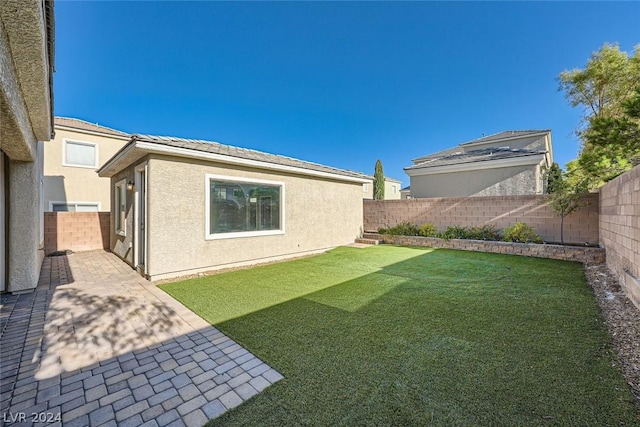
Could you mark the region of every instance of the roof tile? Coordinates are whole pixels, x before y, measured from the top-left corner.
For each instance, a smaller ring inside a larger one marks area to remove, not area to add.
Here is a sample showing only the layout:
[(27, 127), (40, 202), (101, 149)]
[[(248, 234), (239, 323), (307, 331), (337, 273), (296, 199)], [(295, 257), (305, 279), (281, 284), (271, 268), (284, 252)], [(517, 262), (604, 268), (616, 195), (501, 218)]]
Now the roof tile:
[(340, 169), (315, 163), (280, 155), (276, 155), (253, 150), (226, 145), (211, 141), (186, 139), (174, 137), (170, 137), (147, 135), (134, 135), (133, 139), (146, 142), (205, 152), (211, 152), (223, 155), (281, 165), (346, 176), (367, 179), (371, 179), (371, 176), (358, 172)]
[(110, 135), (127, 137), (130, 135), (124, 132), (82, 120), (73, 118), (61, 117), (54, 117), (54, 126), (63, 126), (83, 130), (106, 134), (106, 135)]

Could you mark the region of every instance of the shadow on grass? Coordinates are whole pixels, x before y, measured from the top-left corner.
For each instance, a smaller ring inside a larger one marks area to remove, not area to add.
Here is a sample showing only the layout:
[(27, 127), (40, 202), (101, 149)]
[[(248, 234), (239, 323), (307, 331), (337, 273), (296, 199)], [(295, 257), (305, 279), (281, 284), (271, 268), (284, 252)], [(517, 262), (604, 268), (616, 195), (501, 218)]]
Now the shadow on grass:
[[(514, 256), (438, 250), (380, 266), (367, 274), (219, 323), (218, 327), (285, 375), (285, 380), (210, 425), (537, 425), (544, 423), (586, 425), (635, 425), (638, 421), (635, 403), (618, 369), (595, 301), (583, 278), (580, 264)], [(387, 248), (391, 252), (404, 248)]]

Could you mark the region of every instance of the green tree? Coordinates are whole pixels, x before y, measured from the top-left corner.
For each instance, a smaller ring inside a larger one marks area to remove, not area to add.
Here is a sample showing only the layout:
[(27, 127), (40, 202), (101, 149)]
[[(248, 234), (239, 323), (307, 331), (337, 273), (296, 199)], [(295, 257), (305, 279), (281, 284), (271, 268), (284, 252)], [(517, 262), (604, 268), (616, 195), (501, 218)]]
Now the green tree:
[(375, 165), (375, 169), (373, 185), (373, 196), (374, 200), (384, 200), (384, 195), (385, 185), (383, 167), (381, 161), (377, 160)]
[(545, 193), (550, 194), (554, 193), (558, 188), (562, 179), (562, 170), (556, 162), (553, 162), (549, 168), (545, 172)]
[(640, 45), (636, 46), (633, 55), (629, 56), (626, 52), (621, 51), (618, 45), (604, 44), (600, 50), (592, 54), (584, 69), (577, 69), (562, 72), (559, 77), (560, 87), (573, 107), (583, 106), (584, 113), (576, 133), (580, 137), (582, 145), (576, 166), (595, 183), (603, 183), (628, 170), (640, 162), (639, 128), (640, 124)]
[(561, 175), (560, 179), (556, 183), (556, 188), (551, 197), (551, 208), (561, 219), (561, 244), (564, 244), (564, 223), (565, 217), (581, 207), (586, 206), (587, 203), (584, 201), (584, 197), (588, 192), (588, 180), (585, 180), (572, 184)]

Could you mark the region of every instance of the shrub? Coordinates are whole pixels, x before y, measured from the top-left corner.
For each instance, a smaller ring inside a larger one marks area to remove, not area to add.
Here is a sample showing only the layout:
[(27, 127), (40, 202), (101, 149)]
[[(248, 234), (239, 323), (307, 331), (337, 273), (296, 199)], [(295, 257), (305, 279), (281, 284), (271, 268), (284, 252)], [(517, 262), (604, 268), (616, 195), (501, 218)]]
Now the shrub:
[(518, 222), (512, 226), (505, 229), (504, 234), (503, 240), (505, 241), (512, 242), (527, 243), (531, 242), (536, 243), (542, 243), (542, 240), (532, 227), (522, 222)]
[(400, 235), (407, 236), (415, 236), (419, 235), (419, 229), (416, 225), (409, 222), (403, 222), (394, 226), (385, 229), (383, 228), (379, 229), (380, 234)]
[(500, 240), (500, 236), (499, 232), (493, 224), (488, 224), (490, 225), (486, 225), (479, 227), (474, 227), (470, 229), (470, 239), (481, 240), (486, 240), (493, 241)]
[(419, 235), (425, 237), (433, 237), (437, 235), (437, 230), (435, 226), (433, 224), (429, 223), (425, 223), (420, 226), (419, 231)]
[(471, 234), (470, 230), (466, 227), (458, 226), (449, 226), (445, 231), (437, 234), (437, 237), (442, 238), (446, 240), (453, 239), (469, 239)]

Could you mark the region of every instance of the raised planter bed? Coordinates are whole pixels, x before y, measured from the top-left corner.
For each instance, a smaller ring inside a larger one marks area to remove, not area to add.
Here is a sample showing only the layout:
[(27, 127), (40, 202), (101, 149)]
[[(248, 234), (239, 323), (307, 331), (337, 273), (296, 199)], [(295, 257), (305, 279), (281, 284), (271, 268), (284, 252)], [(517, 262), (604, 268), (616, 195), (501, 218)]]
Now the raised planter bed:
[(378, 240), (383, 243), (411, 246), (421, 246), (437, 248), (444, 248), (504, 254), (510, 254), (534, 257), (574, 261), (590, 264), (605, 263), (605, 250), (601, 248), (591, 247), (568, 246), (549, 244), (517, 243), (494, 241), (455, 239), (446, 240), (432, 237), (410, 236), (401, 236), (373, 233), (364, 233), (363, 238)]

